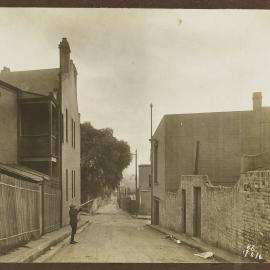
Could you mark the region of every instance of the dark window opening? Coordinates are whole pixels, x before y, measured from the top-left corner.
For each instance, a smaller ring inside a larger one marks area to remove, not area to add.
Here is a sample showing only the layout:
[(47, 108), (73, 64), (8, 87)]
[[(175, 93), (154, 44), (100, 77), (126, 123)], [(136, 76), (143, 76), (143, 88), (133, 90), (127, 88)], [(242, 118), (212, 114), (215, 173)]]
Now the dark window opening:
[(71, 119), (71, 136), (72, 134), (71, 142), (72, 148), (73, 146), (73, 142), (74, 134), (73, 123), (73, 119)]
[(74, 184), (73, 179), (74, 181), (73, 176), (73, 169), (72, 172), (72, 197), (73, 199), (73, 195), (74, 185), (73, 187)]
[(66, 108), (66, 142), (68, 142), (68, 111)]
[(68, 169), (66, 169), (66, 201), (68, 201)]
[(75, 169), (74, 172), (74, 196), (75, 198), (76, 190), (76, 182), (75, 184), (76, 180), (75, 175)]
[(73, 146), (74, 144), (74, 148), (75, 150), (76, 142), (75, 144), (76, 139), (76, 135), (75, 137), (76, 133), (76, 129), (75, 120), (73, 124), (74, 124), (74, 142)]
[(64, 140), (64, 117), (62, 113), (61, 115), (61, 141), (63, 144)]

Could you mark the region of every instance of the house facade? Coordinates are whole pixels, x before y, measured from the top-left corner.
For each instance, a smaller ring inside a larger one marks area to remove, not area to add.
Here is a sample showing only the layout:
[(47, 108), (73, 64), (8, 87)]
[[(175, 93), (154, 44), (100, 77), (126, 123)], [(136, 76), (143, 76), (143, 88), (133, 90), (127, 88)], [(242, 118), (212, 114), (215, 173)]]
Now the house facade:
[[(6, 165), (10, 165), (15, 164), (23, 166), (25, 170), (37, 171), (50, 177), (44, 192), (48, 197), (48, 201), (55, 201), (56, 206), (44, 203), (42, 212), (46, 213), (46, 208), (50, 211), (54, 208), (58, 209), (57, 212), (50, 214), (56, 218), (55, 225), (51, 225), (51, 230), (55, 229), (63, 225), (68, 224), (68, 208), (71, 203), (80, 204), (80, 115), (78, 111), (77, 92), (77, 71), (73, 62), (70, 58), (70, 48), (67, 39), (63, 38), (59, 45), (60, 57), (60, 67), (58, 68), (24, 71), (17, 71), (13, 72), (5, 67), (0, 74), (0, 123), (1, 127), (0, 140), (0, 162)], [(48, 227), (45, 232), (50, 230)]]
[(243, 155), (254, 155), (266, 151), (270, 149), (270, 127), (269, 123), (270, 111), (270, 107), (262, 107), (262, 94), (257, 92), (253, 94), (253, 110), (249, 111), (223, 112), (200, 113), (171, 115), (165, 115), (161, 121), (153, 136), (152, 144), (153, 188), (153, 206), (152, 211), (153, 223), (158, 224), (165, 224), (170, 207), (166, 203), (166, 198), (167, 194), (177, 192), (179, 188), (179, 182), (182, 175), (206, 175), (214, 185), (231, 186), (236, 183), (239, 178), (241, 171), (241, 159)]
[(139, 168), (139, 214), (144, 215), (151, 215), (151, 165), (149, 164), (142, 164), (138, 166)]

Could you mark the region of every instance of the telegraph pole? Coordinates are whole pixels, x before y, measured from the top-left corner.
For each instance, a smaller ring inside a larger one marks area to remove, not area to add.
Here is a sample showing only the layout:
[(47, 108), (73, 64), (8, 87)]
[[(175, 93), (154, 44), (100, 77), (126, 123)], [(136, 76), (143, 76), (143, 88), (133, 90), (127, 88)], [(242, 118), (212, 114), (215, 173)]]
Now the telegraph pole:
[(134, 153), (132, 153), (130, 154), (135, 156), (135, 191), (136, 203), (136, 207), (135, 212), (136, 210), (136, 217), (138, 213), (138, 188), (137, 173), (137, 148), (134, 155)]
[(154, 224), (153, 219), (153, 165), (152, 144), (152, 135), (153, 137), (152, 130), (152, 115), (153, 105), (151, 102), (150, 107), (150, 117), (151, 125), (150, 144), (151, 142), (150, 149), (150, 154), (151, 170), (151, 224)]
[(136, 148), (135, 155), (135, 178), (136, 188), (135, 190), (136, 194), (135, 192), (136, 198), (136, 217), (138, 213), (138, 190), (137, 185), (138, 187), (137, 182), (137, 150)]

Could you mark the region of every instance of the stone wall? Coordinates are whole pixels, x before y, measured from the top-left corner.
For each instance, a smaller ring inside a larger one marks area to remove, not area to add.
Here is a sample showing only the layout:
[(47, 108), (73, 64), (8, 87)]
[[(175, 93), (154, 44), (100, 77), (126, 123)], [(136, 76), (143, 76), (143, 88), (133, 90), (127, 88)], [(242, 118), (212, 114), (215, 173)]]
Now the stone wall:
[(194, 236), (194, 187), (201, 187), (201, 239), (211, 244), (231, 251), (240, 254), (245, 247), (249, 244), (255, 245), (260, 251), (264, 258), (270, 259), (270, 170), (265, 171), (254, 171), (243, 174), (235, 185), (231, 187), (217, 186), (212, 185), (207, 176), (199, 176), (195, 175), (189, 176), (182, 176), (177, 193), (166, 192), (166, 199), (160, 202), (160, 225), (177, 232), (183, 232), (183, 219), (182, 190), (186, 190), (186, 234)]

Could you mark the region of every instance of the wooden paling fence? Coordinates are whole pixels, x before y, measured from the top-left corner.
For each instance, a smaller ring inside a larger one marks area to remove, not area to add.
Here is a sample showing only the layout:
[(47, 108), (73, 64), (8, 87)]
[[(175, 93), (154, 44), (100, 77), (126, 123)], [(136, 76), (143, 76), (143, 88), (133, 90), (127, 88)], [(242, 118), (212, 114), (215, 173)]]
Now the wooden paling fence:
[(32, 238), (38, 238), (42, 234), (50, 232), (60, 228), (61, 224), (61, 191), (60, 184), (55, 181), (32, 182), (7, 175), (0, 172), (0, 253), (5, 252), (6, 250), (16, 246), (23, 242), (27, 242)]
[(55, 183), (51, 183), (45, 180), (44, 185), (44, 215), (44, 233), (47, 233), (57, 229), (60, 228), (61, 224), (60, 215), (61, 217), (61, 191), (60, 186)]
[(28, 241), (33, 237), (40, 237), (40, 231), (41, 191), (40, 183), (33, 183), (19, 179), (0, 173), (0, 252), (4, 251), (8, 248), (18, 245), (19, 243)]

